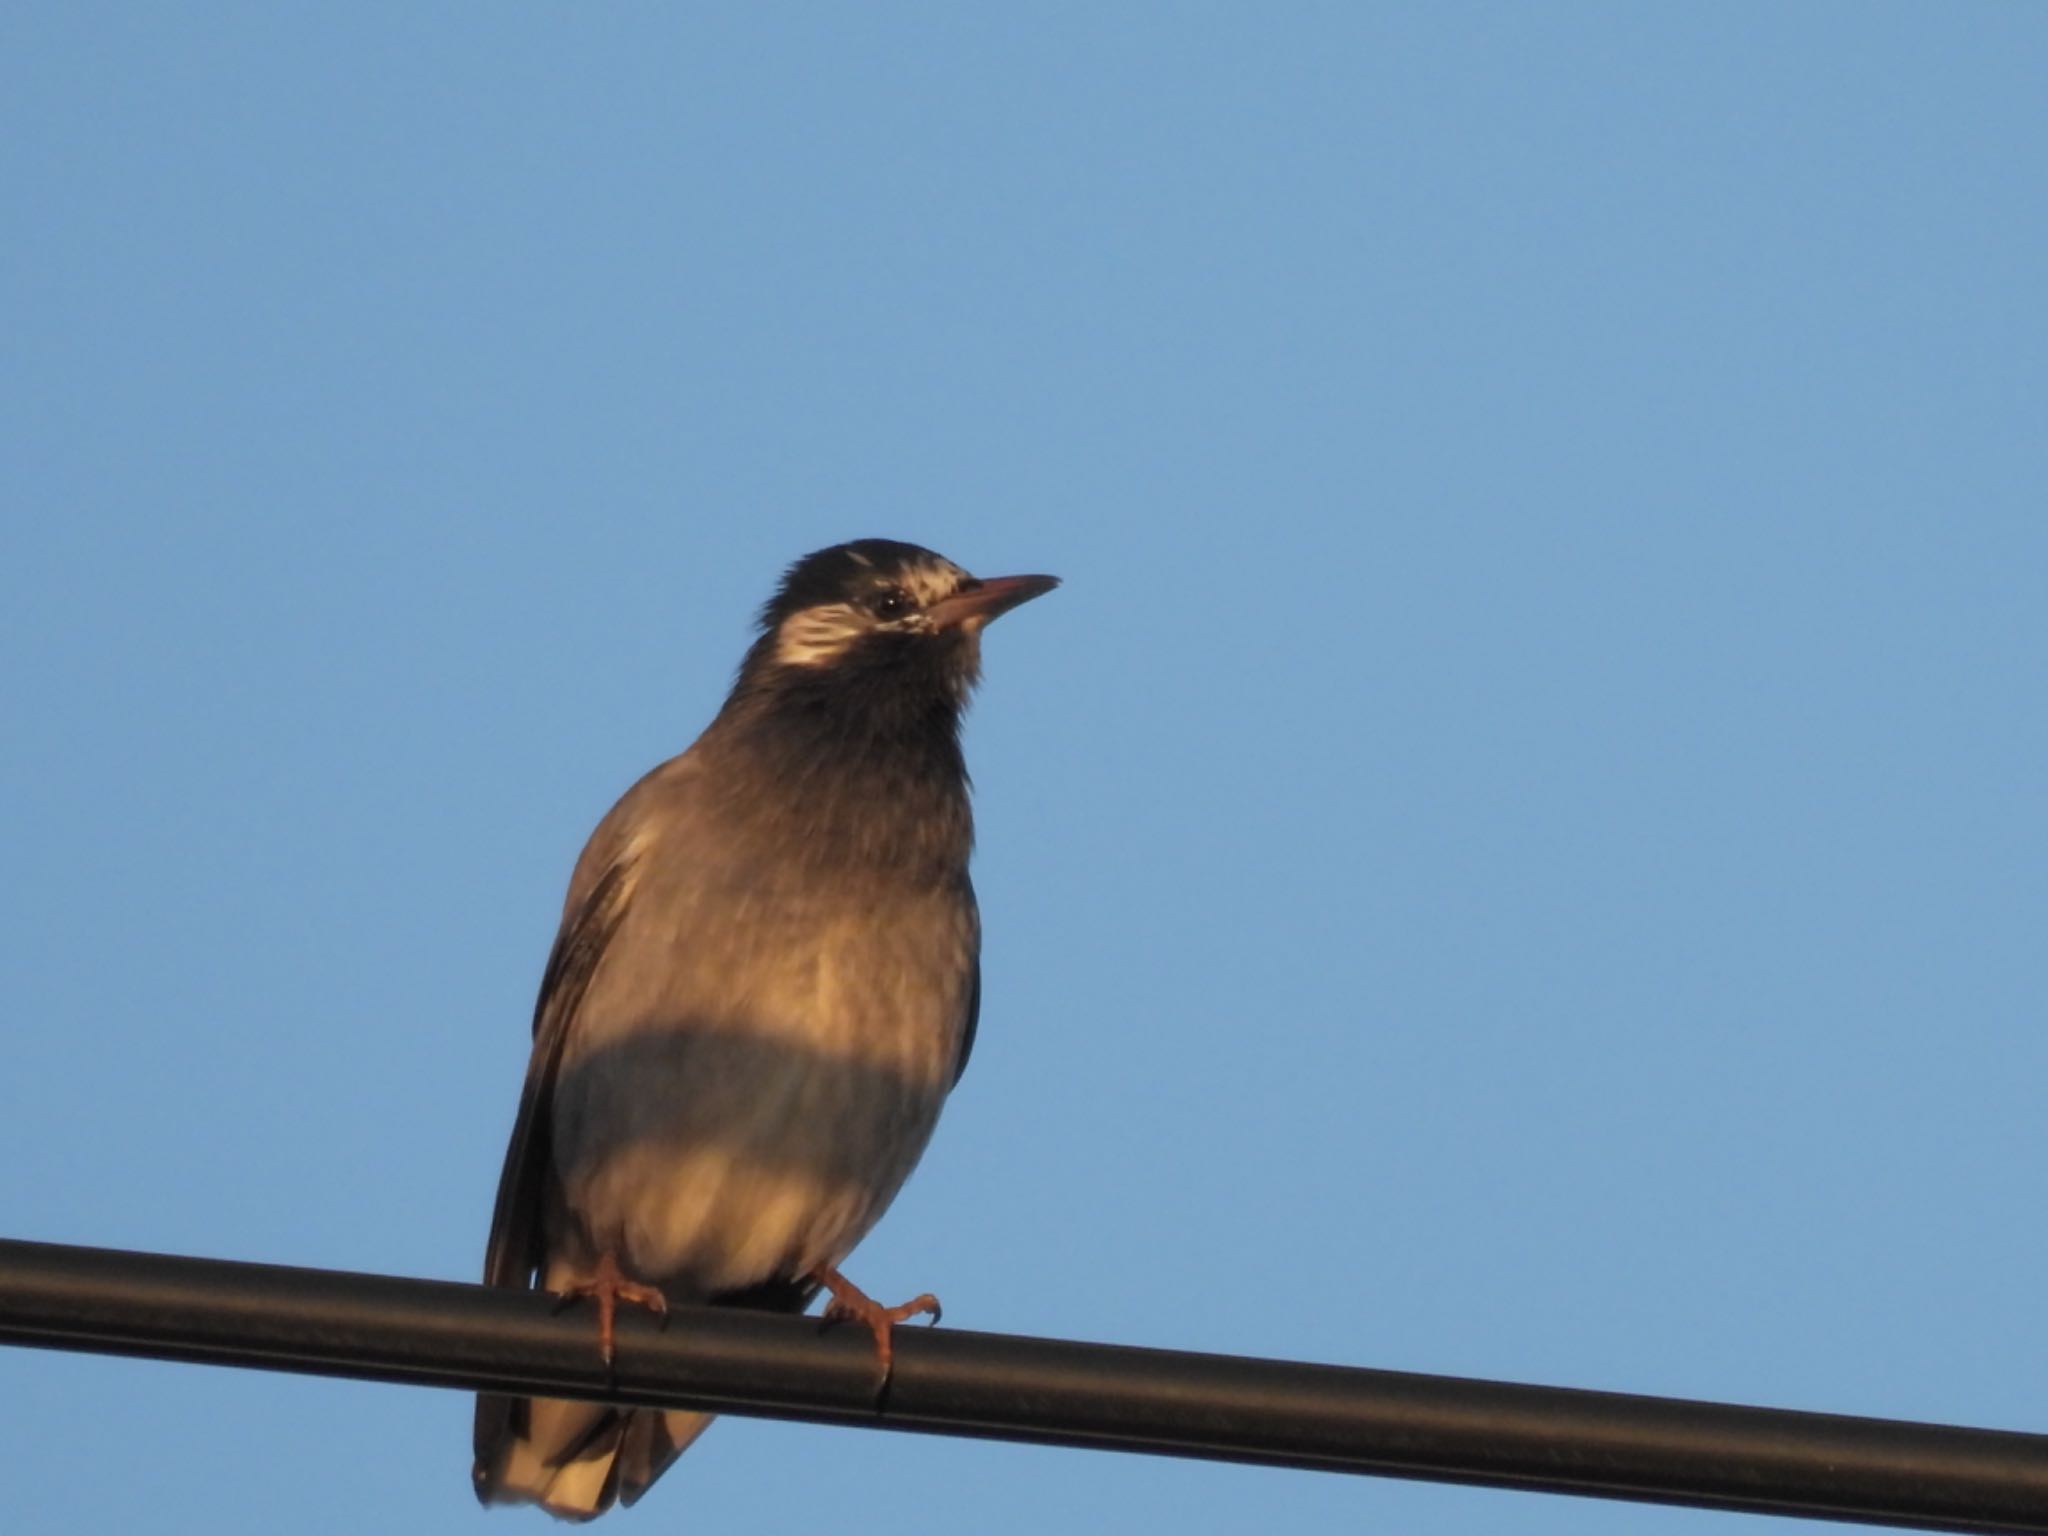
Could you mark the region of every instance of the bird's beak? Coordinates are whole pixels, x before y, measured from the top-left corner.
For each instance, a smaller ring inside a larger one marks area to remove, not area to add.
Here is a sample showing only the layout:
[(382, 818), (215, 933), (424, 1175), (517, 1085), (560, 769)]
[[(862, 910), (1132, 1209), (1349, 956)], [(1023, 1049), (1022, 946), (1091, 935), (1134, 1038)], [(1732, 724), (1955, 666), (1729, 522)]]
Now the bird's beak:
[(1058, 578), (1046, 575), (1017, 575), (984, 579), (930, 605), (927, 611), (934, 628), (941, 630), (962, 627), (972, 633), (1010, 609), (1052, 590), (1060, 584)]

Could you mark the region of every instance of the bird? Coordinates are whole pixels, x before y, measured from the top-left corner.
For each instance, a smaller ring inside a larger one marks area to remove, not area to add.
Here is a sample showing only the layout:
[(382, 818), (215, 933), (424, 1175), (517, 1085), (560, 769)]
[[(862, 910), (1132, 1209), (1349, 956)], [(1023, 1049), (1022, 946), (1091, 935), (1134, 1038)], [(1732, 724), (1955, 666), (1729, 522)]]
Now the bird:
[[(929, 1293), (892, 1308), (862, 1294), (838, 1268), (887, 1208), (920, 1158), (974, 1045), (980, 1009), (980, 918), (968, 869), (974, 832), (960, 732), (988, 622), (1059, 585), (1043, 574), (982, 579), (916, 544), (869, 537), (812, 552), (791, 564), (767, 602), (724, 705), (690, 748), (642, 776), (599, 823), (576, 863), (536, 1004), (530, 1058), (498, 1189), (485, 1258), (485, 1284), (593, 1301), (602, 1358), (611, 1361), (617, 1307), (709, 1304), (802, 1313), (824, 1289), (828, 1316), (869, 1326), (886, 1383), (895, 1323), (939, 1308)], [(560, 1518), (583, 1521), (636, 1501), (711, 1421), (708, 1414), (484, 1393), (476, 1404), (472, 1484), (480, 1503), (534, 1503)]]

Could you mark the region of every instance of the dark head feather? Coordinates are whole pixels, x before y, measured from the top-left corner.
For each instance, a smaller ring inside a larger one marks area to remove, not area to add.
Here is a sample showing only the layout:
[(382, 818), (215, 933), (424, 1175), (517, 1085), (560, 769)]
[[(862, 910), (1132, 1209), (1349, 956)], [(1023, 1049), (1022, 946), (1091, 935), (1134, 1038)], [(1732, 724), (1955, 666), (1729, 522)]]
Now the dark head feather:
[(789, 566), (775, 595), (762, 607), (757, 621), (762, 632), (772, 632), (783, 620), (805, 608), (850, 600), (917, 567), (941, 563), (942, 557), (930, 550), (907, 542), (867, 537), (809, 553)]
[(959, 744), (960, 715), (979, 672), (979, 630), (990, 619), (1054, 585), (1048, 577), (976, 578), (931, 550), (891, 539), (861, 539), (814, 552), (793, 563), (760, 614), (760, 630), (742, 663), (733, 691), (699, 749), (734, 756), (742, 765), (730, 781), (743, 788), (723, 810), (730, 818), (768, 825), (813, 863), (916, 864), (940, 873), (964, 860), (971, 835), (966, 771)]

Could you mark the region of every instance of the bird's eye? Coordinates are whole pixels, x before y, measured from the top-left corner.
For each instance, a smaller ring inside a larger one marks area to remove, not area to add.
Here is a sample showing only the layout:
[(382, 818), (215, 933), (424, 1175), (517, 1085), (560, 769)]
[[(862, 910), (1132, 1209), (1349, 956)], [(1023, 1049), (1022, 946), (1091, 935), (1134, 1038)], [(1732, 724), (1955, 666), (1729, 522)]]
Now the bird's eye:
[(870, 610), (878, 619), (889, 620), (901, 618), (912, 610), (914, 605), (909, 596), (899, 588), (888, 588), (876, 595), (870, 602)]

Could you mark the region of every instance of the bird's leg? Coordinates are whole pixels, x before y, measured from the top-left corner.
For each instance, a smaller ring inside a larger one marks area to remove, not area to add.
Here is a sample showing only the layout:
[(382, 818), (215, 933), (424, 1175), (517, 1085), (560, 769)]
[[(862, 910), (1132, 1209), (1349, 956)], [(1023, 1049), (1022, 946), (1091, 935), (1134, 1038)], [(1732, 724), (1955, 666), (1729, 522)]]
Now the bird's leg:
[(918, 1315), (929, 1313), (935, 1326), (942, 1315), (939, 1299), (930, 1293), (924, 1293), (899, 1306), (887, 1307), (873, 1300), (831, 1266), (822, 1266), (809, 1277), (828, 1290), (831, 1298), (822, 1316), (827, 1321), (856, 1321), (867, 1327), (873, 1335), (883, 1386), (887, 1384), (893, 1369), (893, 1329), (896, 1324)]
[(641, 1305), (664, 1317), (667, 1311), (667, 1299), (660, 1289), (631, 1280), (622, 1273), (612, 1252), (606, 1249), (600, 1255), (593, 1273), (588, 1279), (572, 1283), (557, 1293), (563, 1306), (573, 1299), (588, 1297), (597, 1302), (600, 1355), (608, 1367), (614, 1359), (614, 1333), (616, 1308), (620, 1301)]

